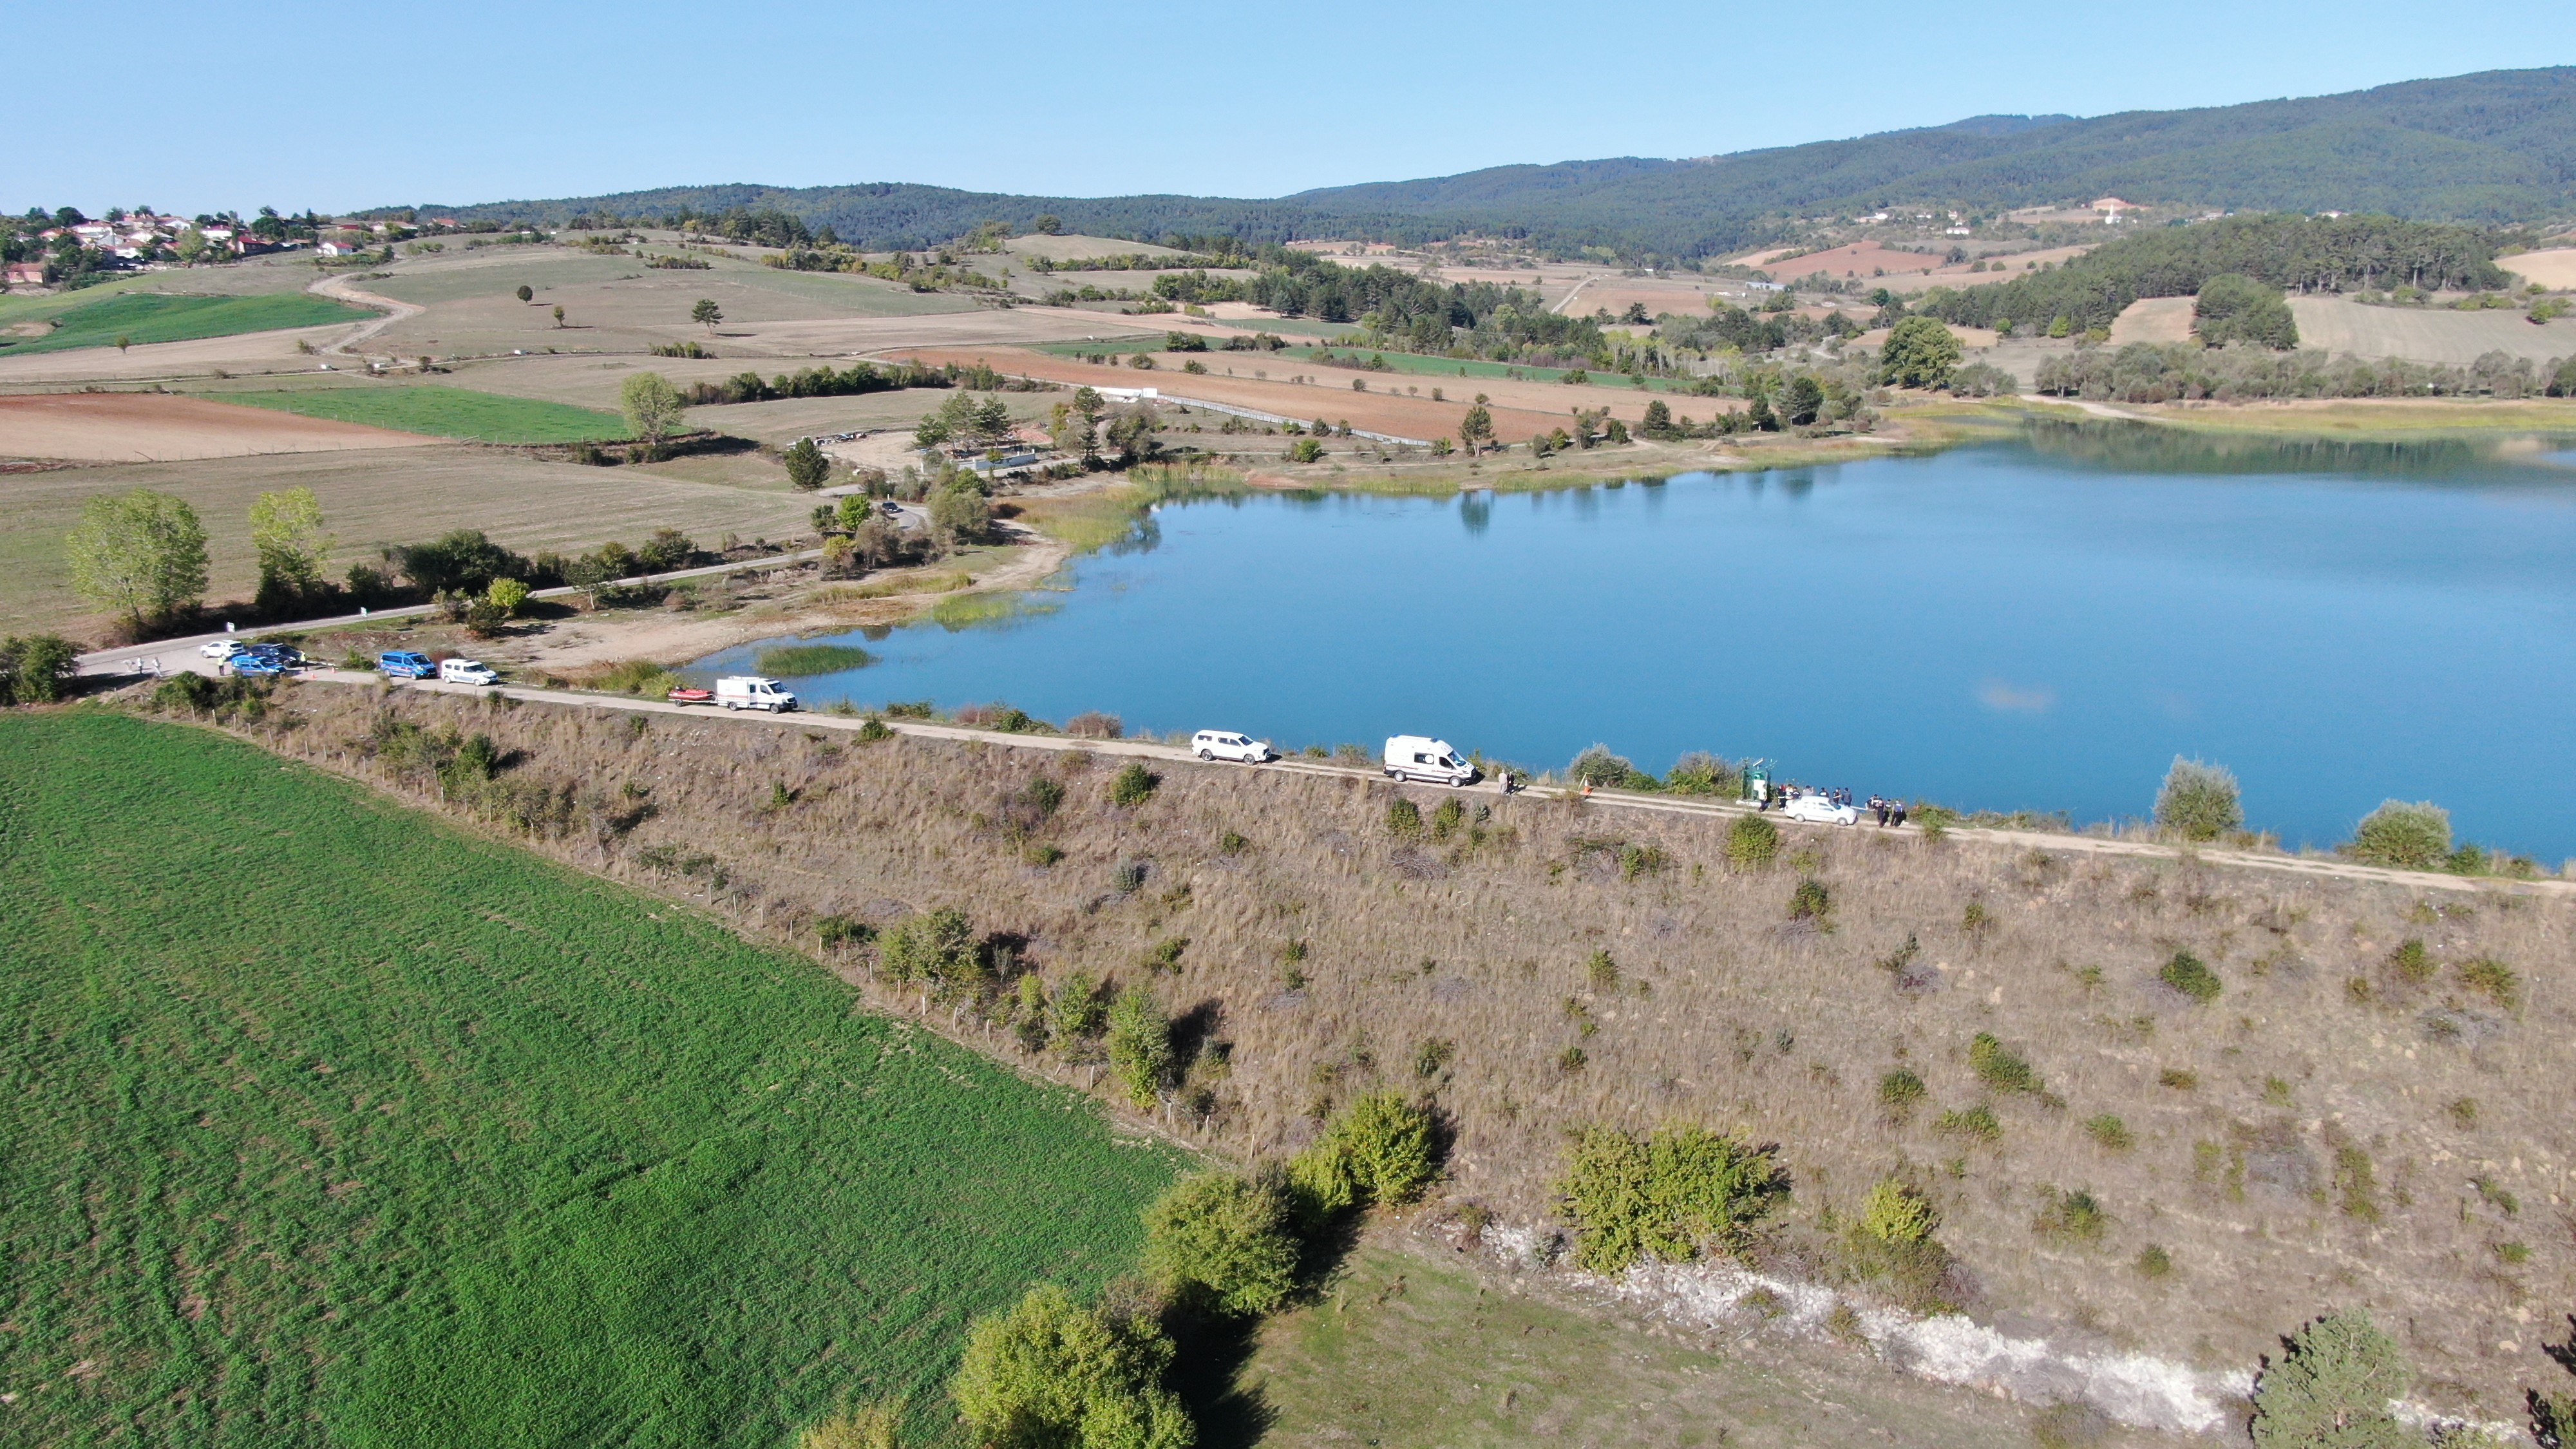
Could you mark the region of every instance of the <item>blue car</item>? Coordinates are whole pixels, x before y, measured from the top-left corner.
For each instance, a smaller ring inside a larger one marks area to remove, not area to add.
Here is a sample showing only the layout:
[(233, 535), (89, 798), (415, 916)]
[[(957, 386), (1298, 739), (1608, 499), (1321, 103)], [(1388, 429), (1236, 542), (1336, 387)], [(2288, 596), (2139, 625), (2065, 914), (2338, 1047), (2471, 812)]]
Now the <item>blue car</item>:
[(274, 677), (302, 667), (304, 661), (298, 651), (280, 646), (253, 645), (236, 652), (225, 664), (234, 675), (254, 677)]
[(381, 653), (378, 660), (378, 669), (388, 677), (421, 679), (434, 677), (437, 672), (437, 665), (425, 655), (419, 652), (398, 650)]

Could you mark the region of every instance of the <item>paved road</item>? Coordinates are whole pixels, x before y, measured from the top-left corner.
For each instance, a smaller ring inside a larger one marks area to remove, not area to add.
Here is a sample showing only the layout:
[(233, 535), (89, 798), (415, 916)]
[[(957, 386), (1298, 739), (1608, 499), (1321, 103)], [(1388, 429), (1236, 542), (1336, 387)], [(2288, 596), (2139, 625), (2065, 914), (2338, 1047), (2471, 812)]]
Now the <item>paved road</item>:
[[(2524, 893), (2576, 895), (2576, 883), (2562, 880), (2514, 881), (2384, 869), (2334, 860), (2205, 848), (2192, 850), (2157, 844), (2080, 835), (1958, 827), (1949, 831), (1952, 838), (2014, 848), (2170, 861), (2189, 857), (2208, 864), (2348, 880), (2382, 882), (2412, 889), (2471, 893), (2492, 888)], [(1130, 740), (1092, 740), (1059, 735), (1012, 734), (917, 721), (888, 719), (882, 723), (901, 734), (1039, 751), (1089, 750), (1104, 755), (1158, 760), (1191, 767), (1225, 770), (1255, 769), (1346, 778), (1380, 778), (1377, 768), (1290, 757), (1259, 766), (1202, 762), (1182, 747)], [(708, 706), (682, 706), (663, 701), (514, 686), (484, 688), (420, 680), (408, 688), (469, 696), (496, 692), (523, 701), (639, 713), (703, 716), (713, 723), (773, 723), (808, 729), (856, 731), (867, 722), (861, 717), (816, 713), (750, 718)], [(1728, 817), (1755, 813), (1750, 807), (1733, 802), (1596, 790), (1583, 801), (1589, 807), (1683, 816)], [(317, 669), (302, 676), (316, 682), (374, 685), (377, 674)], [(1484, 780), (1459, 791), (1470, 795), (1500, 795), (1497, 784)], [(1876, 826), (1817, 827), (1868, 831)], [(1559, 797), (1550, 789), (1541, 798)]]
[[(224, 638), (243, 640), (272, 635), (419, 617), (438, 607), (424, 604), (318, 619), (248, 627), (94, 651), (77, 657), (77, 673), (84, 676), (134, 673), (137, 662), (158, 659), (165, 673), (195, 666), (198, 645)], [(619, 580), (613, 587), (645, 582), (669, 582), (800, 563), (820, 557), (818, 549)], [(567, 586), (534, 591), (533, 598), (563, 597), (580, 592), (577, 587)]]

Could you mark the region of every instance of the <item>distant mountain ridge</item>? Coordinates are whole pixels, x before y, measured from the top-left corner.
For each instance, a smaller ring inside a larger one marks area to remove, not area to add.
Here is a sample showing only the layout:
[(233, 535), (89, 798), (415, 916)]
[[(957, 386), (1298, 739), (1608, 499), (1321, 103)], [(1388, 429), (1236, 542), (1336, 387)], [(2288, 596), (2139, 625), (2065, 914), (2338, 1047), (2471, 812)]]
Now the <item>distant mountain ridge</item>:
[(867, 249), (918, 248), (954, 238), (991, 218), (1022, 228), (1051, 213), (1070, 230), (1144, 239), (1229, 232), (1252, 242), (1355, 235), (1418, 243), (1471, 232), (1521, 236), (1550, 249), (1602, 246), (1632, 257), (1692, 257), (1733, 251), (1781, 236), (1793, 219), (1913, 203), (1991, 210), (2116, 194), (2134, 202), (2251, 210), (2384, 212), (2403, 217), (2503, 225), (2576, 216), (2576, 66), (2405, 82), (2337, 95), (2175, 111), (2137, 111), (2097, 117), (1983, 115), (1941, 126), (1687, 160), (1630, 157), (1489, 168), (1453, 176), (1322, 188), (1270, 200), (1151, 195), (1098, 198), (1022, 196), (897, 183), (795, 189), (742, 185), (669, 188), (592, 197), (421, 208), (445, 216), (558, 224), (580, 215), (663, 216), (679, 211), (779, 208)]

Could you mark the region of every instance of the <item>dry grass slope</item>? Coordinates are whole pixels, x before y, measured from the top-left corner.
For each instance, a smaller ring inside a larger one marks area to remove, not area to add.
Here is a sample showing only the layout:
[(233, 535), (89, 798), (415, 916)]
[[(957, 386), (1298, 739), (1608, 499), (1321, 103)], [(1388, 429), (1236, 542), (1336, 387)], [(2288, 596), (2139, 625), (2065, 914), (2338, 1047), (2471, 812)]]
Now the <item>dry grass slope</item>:
[[(1422, 833), (1390, 833), (1391, 786), (1176, 766), (1142, 805), (1115, 807), (1105, 763), (906, 738), (866, 746), (795, 727), (740, 727), (307, 687), (264, 738), (283, 751), (379, 780), (364, 742), (377, 711), (483, 731), (584, 804), (544, 847), (578, 864), (698, 897), (753, 930), (815, 945), (816, 920), (959, 907), (1054, 984), (1078, 970), (1153, 987), (1201, 1042), (1197, 1067), (1160, 1115), (1184, 1135), (1248, 1158), (1275, 1158), (1307, 1141), (1321, 1112), (1361, 1091), (1392, 1087), (1434, 1099), (1456, 1132), (1448, 1194), (1521, 1222), (1546, 1218), (1570, 1125), (1701, 1123), (1780, 1142), (1797, 1183), (1795, 1222), (1770, 1251), (1792, 1269), (1821, 1246), (1820, 1215), (1849, 1212), (1889, 1173), (1925, 1189), (1964, 1268), (1946, 1287), (1971, 1305), (2210, 1367), (2250, 1368), (2281, 1332), (2328, 1305), (2365, 1305), (2400, 1333), (2432, 1400), (2503, 1418), (2548, 1371), (2539, 1346), (2576, 1264), (2567, 1203), (2576, 1130), (2564, 1107), (2571, 906), (2503, 892), (2429, 902), (2395, 885), (2229, 872), (2185, 862), (2106, 861), (1792, 827), (1768, 869), (1729, 870), (1721, 821), (1624, 818), (1523, 796), (1440, 835), (1439, 793), (1420, 790)], [(1021, 1056), (1006, 1025), (943, 1004), (938, 1018), (999, 1054)], [(1063, 785), (1063, 808), (1040, 820), (1010, 802), (1042, 773)], [(630, 835), (600, 824), (633, 797), (652, 808)], [(654, 848), (705, 859), (685, 877), (646, 865)], [(1044, 1055), (1026, 1064), (1080, 1082), (1098, 1069)], [(1919, 1101), (1881, 1087), (1897, 1071), (1920, 1079)], [(2220, 989), (2208, 994), (2176, 953), (2204, 962)]]

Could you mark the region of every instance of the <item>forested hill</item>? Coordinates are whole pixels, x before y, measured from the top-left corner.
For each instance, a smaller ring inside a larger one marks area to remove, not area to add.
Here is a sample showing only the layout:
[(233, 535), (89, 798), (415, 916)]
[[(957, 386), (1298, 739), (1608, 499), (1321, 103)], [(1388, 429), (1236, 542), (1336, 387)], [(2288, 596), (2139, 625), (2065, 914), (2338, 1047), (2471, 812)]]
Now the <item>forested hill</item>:
[(1050, 213), (1071, 230), (1144, 239), (1225, 233), (1256, 243), (1319, 235), (1366, 235), (1418, 243), (1468, 231), (1525, 235), (1543, 247), (1608, 246), (1633, 255), (1693, 256), (1734, 250), (1779, 235), (1785, 220), (1917, 202), (1988, 209), (2117, 194), (2131, 201), (2270, 211), (2367, 211), (2414, 218), (2505, 224), (2576, 216), (2576, 66), (2408, 82), (2334, 96), (2088, 118), (1983, 116), (1948, 125), (1695, 160), (1616, 159), (1493, 168), (1449, 177), (1321, 189), (1272, 200), (1158, 196), (1075, 198), (1001, 195), (906, 184), (790, 189), (727, 185), (423, 210), (476, 218), (562, 223), (578, 216), (650, 217), (776, 207), (864, 248), (919, 247), (959, 236), (989, 218), (1023, 229)]

